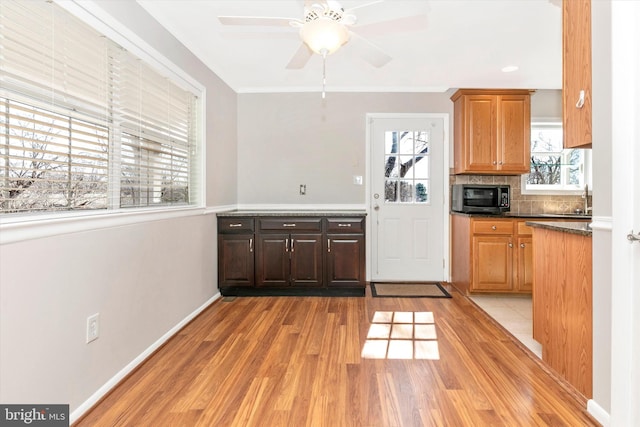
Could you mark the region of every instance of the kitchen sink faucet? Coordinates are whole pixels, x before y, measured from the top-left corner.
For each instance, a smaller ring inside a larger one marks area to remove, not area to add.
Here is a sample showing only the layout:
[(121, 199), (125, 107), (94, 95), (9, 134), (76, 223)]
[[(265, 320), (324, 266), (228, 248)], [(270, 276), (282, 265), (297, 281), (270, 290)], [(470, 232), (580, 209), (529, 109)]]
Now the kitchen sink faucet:
[(589, 207), (588, 196), (588, 184), (585, 184), (584, 191), (583, 195), (582, 196), (584, 199), (584, 215), (588, 215), (592, 213), (592, 207)]

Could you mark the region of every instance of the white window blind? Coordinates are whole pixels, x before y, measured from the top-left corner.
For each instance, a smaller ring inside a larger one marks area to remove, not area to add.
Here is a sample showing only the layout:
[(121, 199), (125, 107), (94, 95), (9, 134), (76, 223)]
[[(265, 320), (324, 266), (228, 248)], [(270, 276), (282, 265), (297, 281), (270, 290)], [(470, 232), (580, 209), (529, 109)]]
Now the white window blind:
[(0, 165), (0, 213), (15, 213), (59, 210), (102, 209), (194, 204), (199, 202), (195, 188), (199, 188), (197, 167), (198, 154), (195, 128), (197, 97), (55, 4), (44, 0), (28, 1), (1, 0), (0, 5)]

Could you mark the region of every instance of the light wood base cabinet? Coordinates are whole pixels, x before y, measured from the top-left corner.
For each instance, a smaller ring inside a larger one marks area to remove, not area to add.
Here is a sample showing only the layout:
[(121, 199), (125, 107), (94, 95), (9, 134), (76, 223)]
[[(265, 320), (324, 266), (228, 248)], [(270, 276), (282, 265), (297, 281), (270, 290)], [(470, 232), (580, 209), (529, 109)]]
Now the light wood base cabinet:
[(592, 397), (592, 245), (592, 237), (535, 227), (533, 237), (534, 242), (533, 251), (534, 273), (533, 296), (533, 338), (542, 345), (542, 357), (545, 362), (562, 376), (587, 398)]
[(497, 292), (502, 293), (531, 293), (532, 271), (531, 229), (524, 225), (525, 220), (502, 218), (470, 217), (462, 215), (452, 215), (452, 281), (457, 288), (465, 293)]

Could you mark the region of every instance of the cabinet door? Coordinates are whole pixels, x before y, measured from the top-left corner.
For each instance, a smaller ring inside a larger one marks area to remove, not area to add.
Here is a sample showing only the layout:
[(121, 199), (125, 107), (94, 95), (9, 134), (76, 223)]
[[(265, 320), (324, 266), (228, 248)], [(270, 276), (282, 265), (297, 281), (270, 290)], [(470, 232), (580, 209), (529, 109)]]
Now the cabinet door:
[[(591, 0), (563, 0), (563, 130), (564, 134), (563, 141), (565, 148), (589, 148), (592, 144), (592, 130), (591, 126), (592, 118), (591, 92), (592, 82), (591, 43)], [(582, 97), (582, 107), (579, 103)], [(580, 96), (582, 90), (583, 97)]]
[(527, 173), (530, 171), (530, 141), (531, 137), (530, 122), (530, 95), (504, 95), (499, 97), (498, 113), (497, 166), (498, 170), (502, 172)]
[(327, 284), (330, 286), (364, 286), (365, 278), (364, 265), (365, 267), (365, 259), (364, 236), (361, 234), (327, 234)]
[(496, 169), (496, 140), (497, 128), (496, 117), (497, 97), (489, 95), (469, 95), (465, 97), (464, 131), (466, 139), (465, 169), (468, 171), (492, 171)]
[(218, 236), (218, 274), (219, 286), (254, 286), (254, 243), (253, 234), (222, 234)]
[(290, 243), (289, 234), (258, 234), (256, 238), (257, 242), (256, 251), (256, 286), (279, 286), (277, 287), (289, 286), (290, 282), (290, 265), (289, 248)]
[(473, 237), (473, 252), (474, 256), (473, 265), (473, 278), (471, 286), (471, 291), (511, 291), (513, 287), (513, 247), (511, 236), (487, 236), (477, 235)]
[(323, 282), (322, 249), (322, 233), (315, 234), (294, 234), (290, 236), (291, 285), (295, 286), (322, 286)]
[(531, 292), (533, 288), (533, 254), (532, 237), (518, 237), (516, 251), (516, 283), (515, 288), (520, 291), (527, 292)]

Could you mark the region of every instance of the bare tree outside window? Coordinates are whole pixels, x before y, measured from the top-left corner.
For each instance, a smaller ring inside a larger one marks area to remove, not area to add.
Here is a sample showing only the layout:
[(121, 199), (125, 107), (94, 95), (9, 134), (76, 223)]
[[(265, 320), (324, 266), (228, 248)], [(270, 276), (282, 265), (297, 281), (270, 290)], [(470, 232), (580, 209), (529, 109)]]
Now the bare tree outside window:
[(6, 99), (0, 98), (1, 117), (0, 122), (0, 156), (2, 163), (0, 174), (1, 189), (0, 194), (0, 211), (6, 213), (49, 210), (98, 209), (106, 208), (108, 160), (108, 132), (106, 127)]
[(429, 203), (429, 133), (424, 131), (417, 132), (413, 131), (390, 131), (385, 134), (385, 163), (384, 167), (385, 179), (385, 201), (393, 203)]
[(543, 189), (548, 190), (559, 190), (574, 189), (584, 185), (585, 177), (584, 161), (585, 162), (584, 150), (576, 149), (563, 149), (562, 128), (561, 123), (532, 123), (531, 150), (531, 169), (523, 184), (527, 190)]

